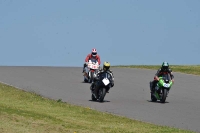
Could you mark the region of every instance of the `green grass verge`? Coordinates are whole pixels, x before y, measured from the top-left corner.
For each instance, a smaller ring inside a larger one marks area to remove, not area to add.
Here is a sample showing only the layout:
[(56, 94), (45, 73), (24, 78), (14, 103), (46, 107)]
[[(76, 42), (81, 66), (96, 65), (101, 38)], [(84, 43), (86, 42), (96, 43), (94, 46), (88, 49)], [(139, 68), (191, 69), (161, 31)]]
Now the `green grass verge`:
[(44, 98), (36, 94), (23, 91), (10, 86), (6, 85), (0, 83), (0, 132), (3, 133), (50, 133), (153, 133), (157, 132), (162, 133), (192, 133), (191, 131), (187, 131), (168, 127), (160, 126), (129, 119), (124, 117), (114, 115), (106, 113), (99, 112), (91, 109), (87, 107), (81, 107), (65, 103), (60, 100), (52, 100)]
[[(189, 74), (200, 75), (200, 65), (170, 65), (170, 69), (171, 68), (173, 72), (179, 72)], [(123, 67), (134, 68), (149, 69), (156, 70), (160, 68), (162, 66), (158, 65), (126, 65), (128, 66), (122, 65), (118, 65), (120, 66), (113, 66), (116, 67)]]

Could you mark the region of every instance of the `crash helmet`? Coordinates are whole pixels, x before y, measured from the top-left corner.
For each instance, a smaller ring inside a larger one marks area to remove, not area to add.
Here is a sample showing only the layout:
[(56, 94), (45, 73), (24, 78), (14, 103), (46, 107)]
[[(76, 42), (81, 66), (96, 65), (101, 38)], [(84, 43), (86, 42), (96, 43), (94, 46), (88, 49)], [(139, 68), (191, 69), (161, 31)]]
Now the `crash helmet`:
[(103, 70), (106, 71), (110, 69), (110, 63), (108, 62), (104, 62), (103, 66)]
[(169, 63), (165, 61), (162, 63), (162, 65), (161, 69), (165, 71), (167, 71), (169, 67)]
[(93, 47), (91, 54), (93, 57), (96, 57), (97, 53), (97, 50), (94, 48)]

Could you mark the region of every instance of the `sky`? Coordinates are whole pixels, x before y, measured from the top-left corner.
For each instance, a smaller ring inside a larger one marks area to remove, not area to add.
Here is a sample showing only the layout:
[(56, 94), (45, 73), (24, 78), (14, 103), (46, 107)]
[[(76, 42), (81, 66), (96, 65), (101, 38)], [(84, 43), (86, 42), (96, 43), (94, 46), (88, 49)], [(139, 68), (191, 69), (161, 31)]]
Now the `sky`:
[(163, 61), (167, 61), (172, 65), (200, 65), (200, 59), (200, 0), (110, 0), (0, 0), (0, 65), (7, 66), (78, 66), (82, 67), (87, 54), (91, 53), (92, 48), (96, 48), (101, 58), (101, 62), (107, 61), (114, 65), (161, 65)]

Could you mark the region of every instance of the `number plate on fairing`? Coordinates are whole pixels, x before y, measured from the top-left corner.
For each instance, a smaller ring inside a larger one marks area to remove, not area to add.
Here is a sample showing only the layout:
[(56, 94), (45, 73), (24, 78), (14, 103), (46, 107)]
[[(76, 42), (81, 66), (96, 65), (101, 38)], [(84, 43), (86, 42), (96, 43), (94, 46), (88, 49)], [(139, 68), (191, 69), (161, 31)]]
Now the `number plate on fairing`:
[(170, 86), (169, 82), (168, 84), (166, 83), (164, 83), (163, 86), (167, 88), (171, 87)]
[(106, 85), (107, 85), (111, 82), (106, 78), (105, 78), (101, 81)]

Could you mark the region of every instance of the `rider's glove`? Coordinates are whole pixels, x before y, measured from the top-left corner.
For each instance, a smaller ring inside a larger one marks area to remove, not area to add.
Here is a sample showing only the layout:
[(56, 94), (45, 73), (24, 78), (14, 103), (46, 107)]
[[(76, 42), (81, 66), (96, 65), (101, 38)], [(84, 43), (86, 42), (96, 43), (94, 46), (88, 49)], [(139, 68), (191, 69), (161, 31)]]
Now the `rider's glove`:
[(114, 87), (114, 83), (111, 83), (111, 87)]
[(112, 80), (111, 82), (111, 87), (115, 86), (114, 85), (114, 82)]

